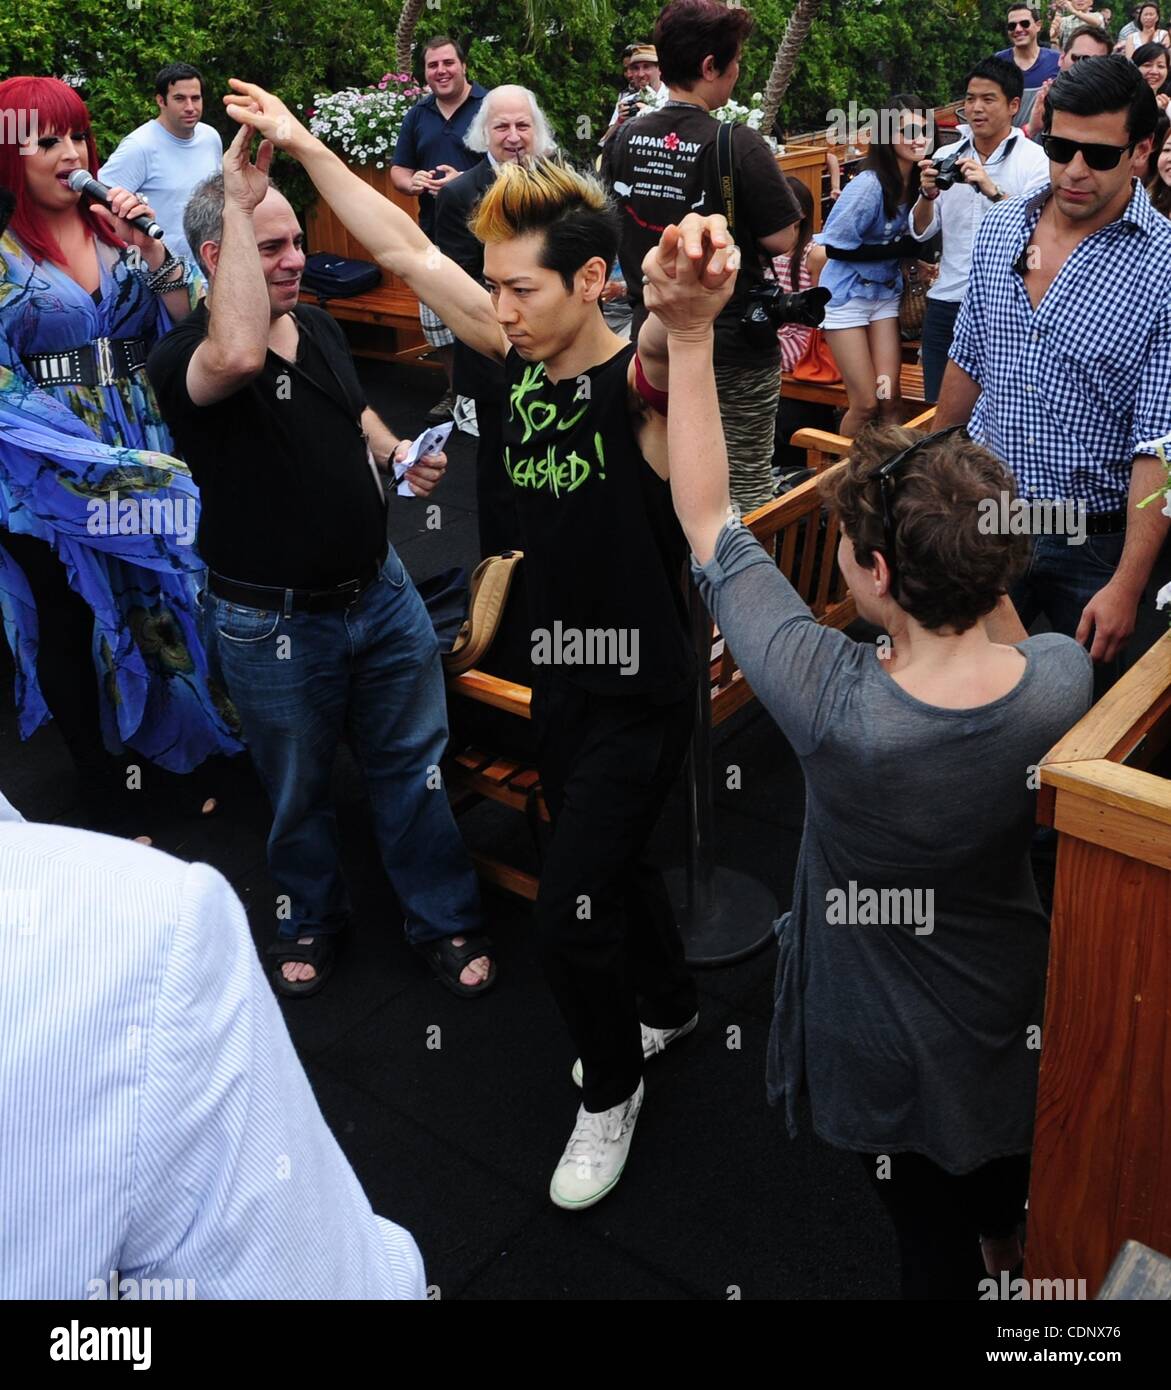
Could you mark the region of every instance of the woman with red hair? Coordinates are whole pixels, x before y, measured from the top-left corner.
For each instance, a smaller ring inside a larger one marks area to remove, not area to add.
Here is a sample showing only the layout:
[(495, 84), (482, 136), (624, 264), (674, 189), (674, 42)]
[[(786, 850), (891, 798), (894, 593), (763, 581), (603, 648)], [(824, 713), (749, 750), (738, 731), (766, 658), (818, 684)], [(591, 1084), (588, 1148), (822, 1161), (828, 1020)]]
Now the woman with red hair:
[(0, 242), (0, 607), (17, 666), (16, 693), (22, 738), (53, 716), (78, 768), (91, 812), (103, 813), (127, 779), (110, 754), (130, 750), (172, 772), (187, 772), (214, 753), (237, 751), (231, 708), (210, 693), (195, 600), (202, 565), (193, 550), (199, 497), (186, 467), (170, 455), (172, 444), (142, 366), (152, 345), (195, 305), (201, 283), (197, 272), (127, 220), (151, 211), (130, 191), (115, 188), (108, 208), (87, 204), (67, 184), (73, 170), (96, 170), (98, 162), (87, 109), (75, 90), (53, 78), (15, 77), (0, 84), (0, 183), (14, 195), (11, 220)]

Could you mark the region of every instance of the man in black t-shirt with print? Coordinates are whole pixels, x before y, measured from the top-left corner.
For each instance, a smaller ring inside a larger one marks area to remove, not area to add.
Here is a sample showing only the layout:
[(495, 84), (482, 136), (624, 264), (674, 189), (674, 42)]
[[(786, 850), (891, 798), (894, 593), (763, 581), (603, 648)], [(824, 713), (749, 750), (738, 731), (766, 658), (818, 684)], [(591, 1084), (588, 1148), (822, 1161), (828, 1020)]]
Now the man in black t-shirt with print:
[[(742, 8), (729, 9), (711, 0), (676, 0), (661, 12), (655, 30), (655, 44), (669, 99), (665, 106), (626, 124), (607, 145), (601, 170), (624, 216), (619, 256), (634, 311), (632, 338), (636, 339), (645, 315), (641, 292), (641, 264), (668, 224), (678, 224), (690, 211), (708, 215), (726, 210), (717, 167), (716, 140), (720, 124), (710, 113), (728, 102), (739, 74), (740, 51), (754, 21)], [(742, 252), (742, 266), (733, 296), (716, 322), (715, 361), (717, 387), (730, 462), (732, 500), (745, 513), (772, 498), (771, 470), (780, 384), (780, 352), (774, 335), (771, 350), (761, 351), (750, 344), (740, 325), (752, 287), (765, 281), (760, 257), (787, 254), (794, 246), (801, 214), (764, 139), (744, 125), (731, 130), (734, 217), (733, 234)]]
[(583, 1090), (577, 1121), (550, 1183), (550, 1199), (562, 1209), (583, 1210), (605, 1197), (621, 1177), (644, 1094), (643, 1064), (697, 1026), (697, 998), (662, 875), (645, 857), (647, 844), (684, 757), (694, 716), (697, 672), (681, 593), (685, 542), (673, 512), (668, 481), (666, 397), (672, 362), (683, 356), (711, 364), (712, 326), (739, 256), (720, 215), (690, 217), (663, 235), (659, 257), (685, 255), (703, 272), (697, 284), (678, 281), (643, 325), (637, 348), (609, 330), (599, 308), (619, 239), (619, 215), (595, 179), (553, 162), (503, 166), (478, 205), (471, 229), (484, 245), (484, 288), (430, 244), (413, 220), (356, 176), (271, 94), (234, 78), (226, 113), (273, 139), (302, 164), (325, 201), (368, 252), (435, 309), (469, 347), (504, 365), (503, 466), (513, 488), (528, 580), (534, 680), (532, 712), (541, 785), (554, 826), (543, 860), (535, 917), (537, 946), (551, 990), (580, 1056), (572, 1074)]
[[(337, 937), (349, 917), (329, 782), (343, 729), (366, 778), (382, 861), (401, 904), (407, 937), (449, 989), (471, 997), (488, 990), (496, 974), (480, 924), (477, 885), (437, 770), (447, 742), (445, 694), (437, 639), (425, 608), (388, 540), (380, 469), (406, 450), (368, 405), (339, 327), (323, 311), (297, 306), (305, 243), (295, 213), (266, 178), (273, 147), (262, 143), (256, 165), (249, 164), (250, 131), (243, 126), (224, 158), (224, 174), (199, 184), (185, 208), (185, 233), (211, 284), (209, 299), (154, 347), (146, 368), (166, 419), (202, 493), (198, 548), (209, 570), (205, 602), (208, 638), (274, 810), (267, 859), (279, 891), (273, 981), (281, 994), (297, 998), (320, 990), (333, 967)], [(428, 493), (446, 464), (442, 454), (411, 469), (415, 492)]]

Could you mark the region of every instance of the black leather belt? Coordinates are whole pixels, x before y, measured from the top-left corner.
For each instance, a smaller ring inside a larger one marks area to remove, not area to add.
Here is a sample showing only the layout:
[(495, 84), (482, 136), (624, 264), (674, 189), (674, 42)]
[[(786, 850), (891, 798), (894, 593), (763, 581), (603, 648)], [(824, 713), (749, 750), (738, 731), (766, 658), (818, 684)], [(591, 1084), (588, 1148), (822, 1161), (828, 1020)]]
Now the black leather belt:
[(330, 611), (351, 606), (378, 577), (385, 561), (385, 556), (373, 563), (357, 578), (327, 589), (316, 590), (290, 589), (253, 585), (229, 579), (209, 570), (207, 586), (210, 592), (227, 601), (259, 610), (285, 613)]
[(1086, 536), (1094, 536), (1119, 533), (1126, 531), (1127, 519), (1127, 509), (1120, 509), (1112, 512), (1094, 514), (1086, 516)]
[(90, 343), (60, 352), (33, 354), (23, 358), (23, 363), (39, 385), (78, 385), (86, 387), (109, 386), (120, 380), (129, 380), (133, 372), (142, 370), (147, 360), (148, 350), (146, 340), (139, 338), (99, 338)]

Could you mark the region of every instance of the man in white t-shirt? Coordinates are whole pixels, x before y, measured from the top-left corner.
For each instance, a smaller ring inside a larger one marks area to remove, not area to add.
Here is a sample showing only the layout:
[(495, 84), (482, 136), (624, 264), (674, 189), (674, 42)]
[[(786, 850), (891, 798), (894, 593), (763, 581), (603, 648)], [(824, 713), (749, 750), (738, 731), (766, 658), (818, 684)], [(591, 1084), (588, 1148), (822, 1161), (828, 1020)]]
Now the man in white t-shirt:
[(198, 70), (187, 63), (173, 63), (162, 69), (156, 78), (155, 97), (159, 116), (130, 132), (100, 169), (97, 178), (112, 186), (121, 186), (138, 194), (149, 204), (164, 232), (168, 249), (189, 259), (193, 255), (183, 234), (183, 211), (193, 188), (222, 168), (223, 140), (214, 128), (201, 122), (203, 110), (203, 80)]
[[(969, 123), (958, 127), (961, 142), (938, 149), (933, 160), (921, 162), (921, 194), (912, 212), (915, 235), (925, 238), (942, 229), (942, 253), (938, 277), (927, 293), (927, 306), (922, 333), (922, 353), (925, 401), (936, 402), (958, 313), (967, 287), (975, 235), (987, 210), (994, 203), (1048, 184), (1050, 163), (1042, 148), (1012, 126), (1021, 101), (1023, 78), (1017, 66), (994, 56), (977, 64), (967, 78), (964, 111)], [(935, 173), (938, 162), (954, 159), (954, 184), (941, 191), (936, 185)]]

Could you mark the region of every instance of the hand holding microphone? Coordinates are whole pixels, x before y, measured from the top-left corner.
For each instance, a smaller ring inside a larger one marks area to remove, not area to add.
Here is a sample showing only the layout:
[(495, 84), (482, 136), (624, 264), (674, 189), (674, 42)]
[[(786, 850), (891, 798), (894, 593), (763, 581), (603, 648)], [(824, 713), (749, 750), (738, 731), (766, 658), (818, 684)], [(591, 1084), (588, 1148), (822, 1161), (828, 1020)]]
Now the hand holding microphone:
[(164, 232), (154, 219), (152, 209), (135, 195), (124, 189), (113, 188), (92, 177), (84, 170), (75, 170), (68, 177), (68, 185), (73, 191), (87, 195), (100, 213), (104, 212), (142, 233), (142, 239), (126, 237), (144, 249), (152, 242), (162, 241)]

